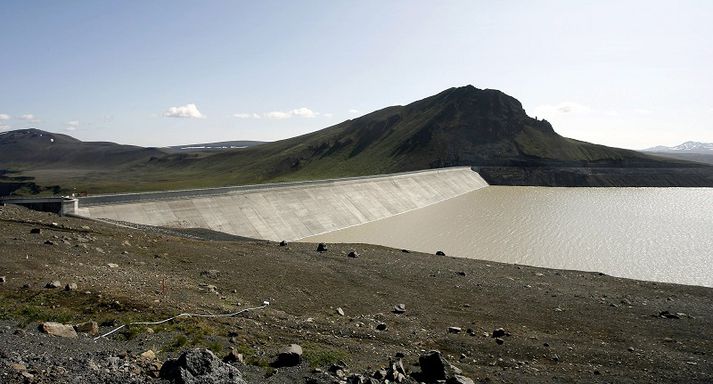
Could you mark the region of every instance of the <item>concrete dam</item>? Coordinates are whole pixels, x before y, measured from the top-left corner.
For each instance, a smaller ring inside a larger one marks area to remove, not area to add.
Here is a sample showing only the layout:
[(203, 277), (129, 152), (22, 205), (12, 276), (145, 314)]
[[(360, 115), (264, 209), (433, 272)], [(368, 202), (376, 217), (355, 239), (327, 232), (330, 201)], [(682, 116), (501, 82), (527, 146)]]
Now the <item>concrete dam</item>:
[(79, 198), (73, 209), (75, 215), (99, 219), (107, 219), (140, 224), (180, 228), (204, 228), (236, 235), (267, 240), (296, 240), (386, 218), (441, 202), (488, 185), (479, 175), (468, 167), (453, 167), (438, 169), (373, 176), (313, 181), (176, 191), (104, 195)]

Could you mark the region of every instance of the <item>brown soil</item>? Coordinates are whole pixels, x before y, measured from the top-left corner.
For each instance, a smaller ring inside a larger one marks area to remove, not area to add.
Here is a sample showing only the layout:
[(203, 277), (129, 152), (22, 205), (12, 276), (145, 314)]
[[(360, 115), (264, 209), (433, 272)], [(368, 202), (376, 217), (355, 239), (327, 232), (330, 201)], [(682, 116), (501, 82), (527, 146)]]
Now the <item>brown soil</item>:
[[(316, 368), (342, 359), (353, 372), (368, 372), (383, 366), (399, 351), (410, 371), (417, 371), (418, 356), (425, 350), (437, 349), (476, 382), (618, 382), (713, 382), (713, 325), (711, 317), (713, 290), (708, 288), (629, 280), (588, 272), (554, 270), (424, 254), (362, 244), (330, 244), (327, 252), (318, 253), (314, 244), (292, 243), (285, 247), (270, 242), (205, 240), (205, 230), (182, 237), (146, 228), (139, 230), (7, 206), (0, 208), (0, 275), (8, 279), (0, 288), (0, 320), (33, 332), (38, 320), (57, 320), (72, 324), (92, 319), (103, 323), (102, 332), (129, 321), (157, 320), (183, 312), (206, 313), (232, 312), (269, 301), (271, 306), (227, 319), (184, 319), (153, 328), (156, 333), (148, 334), (145, 327), (134, 327), (94, 344), (88, 337), (71, 341), (71, 350), (63, 353), (90, 354), (101, 350), (154, 349), (162, 360), (192, 345), (204, 345), (223, 355), (232, 346), (246, 355), (247, 371), (265, 373), (258, 382), (293, 382), (297, 376), (282, 376), (265, 367), (281, 346), (292, 343), (302, 344), (307, 362)], [(0, 332), (0, 382), (15, 377), (9, 362), (10, 356), (64, 342), (61, 338), (23, 339), (9, 330)], [(66, 366), (64, 376), (49, 376), (51, 360), (35, 370), (34, 381), (69, 382), (74, 368)], [(67, 292), (43, 288), (50, 280), (78, 283), (78, 291)], [(489, 334), (500, 326), (508, 332), (500, 346)], [(407, 307), (404, 314), (392, 313), (393, 306), (402, 303)], [(218, 270), (217, 278), (200, 275), (207, 270)], [(212, 293), (200, 283), (215, 285), (219, 293)], [(448, 333), (448, 327), (462, 327), (461, 333)], [(358, 258), (346, 257), (351, 249), (360, 253)], [(375, 329), (380, 322), (387, 325), (385, 332)], [(32, 228), (41, 228), (41, 234), (30, 234)], [(660, 316), (666, 310), (672, 318)]]

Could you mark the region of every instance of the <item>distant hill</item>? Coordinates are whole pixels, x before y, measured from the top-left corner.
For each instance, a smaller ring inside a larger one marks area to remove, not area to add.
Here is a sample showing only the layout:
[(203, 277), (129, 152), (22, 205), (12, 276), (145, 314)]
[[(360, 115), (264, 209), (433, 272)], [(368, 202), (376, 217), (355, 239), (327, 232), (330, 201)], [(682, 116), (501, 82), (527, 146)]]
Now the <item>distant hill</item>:
[(662, 146), (658, 146), (642, 150), (645, 152), (672, 153), (690, 153), (705, 154), (709, 154), (713, 155), (713, 143), (705, 143), (692, 141), (688, 141), (676, 146), (672, 147)]
[(105, 169), (149, 161), (152, 157), (165, 156), (165, 152), (156, 148), (149, 148), (105, 142), (84, 142), (67, 135), (47, 132), (37, 129), (23, 129), (0, 133), (0, 169), (12, 167), (26, 168), (60, 168), (71, 167), (89, 169)]
[(660, 155), (665, 157), (682, 160), (699, 162), (713, 165), (713, 143), (704, 143), (692, 141), (689, 141), (673, 147), (661, 146), (657, 146), (643, 150), (644, 152), (648, 152)]
[[(208, 170), (212, 173), (227, 175), (234, 183), (242, 183), (375, 174), (458, 165), (469, 165), (477, 168), (490, 182), (504, 184), (553, 185), (698, 185), (702, 183), (713, 185), (713, 168), (701, 170), (700, 166), (682, 161), (663, 158), (634, 151), (607, 147), (565, 138), (557, 134), (549, 122), (529, 117), (516, 99), (499, 91), (466, 86), (446, 90), (438, 94), (404, 106), (388, 107), (313, 133), (240, 151), (221, 153), (182, 163), (183, 169)], [(236, 169), (247, 170), (240, 172), (229, 172)]]
[[(38, 183), (59, 185), (63, 188), (86, 190), (92, 193), (187, 188), (368, 175), (461, 165), (472, 166), (492, 184), (572, 186), (713, 186), (713, 167), (653, 154), (602, 146), (563, 137), (557, 134), (549, 122), (529, 117), (518, 100), (499, 91), (465, 86), (446, 90), (436, 95), (402, 106), (391, 106), (321, 130), (294, 138), (237, 149), (216, 151), (143, 148), (107, 143), (83, 143), (68, 136), (32, 130), (10, 132), (8, 138), (0, 137), (0, 148), (15, 154), (0, 153), (0, 169), (17, 155), (25, 164), (11, 169), (22, 177), (35, 177)], [(104, 171), (74, 172), (85, 165), (99, 167)], [(58, 171), (34, 171), (52, 164)], [(16, 149), (6, 143), (14, 141)]]

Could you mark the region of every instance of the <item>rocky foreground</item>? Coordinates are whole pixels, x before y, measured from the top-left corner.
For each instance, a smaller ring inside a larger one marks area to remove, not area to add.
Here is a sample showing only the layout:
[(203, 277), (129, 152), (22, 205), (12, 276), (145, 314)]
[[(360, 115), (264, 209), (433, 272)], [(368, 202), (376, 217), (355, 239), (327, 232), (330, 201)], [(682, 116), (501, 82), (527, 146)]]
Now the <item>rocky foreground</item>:
[[(368, 245), (328, 244), (319, 252), (316, 244), (278, 243), (227, 239), (204, 231), (170, 231), (146, 228), (140, 230), (6, 206), (0, 208), (0, 383), (163, 383), (341, 383), (600, 382), (635, 383), (650, 382), (713, 383), (713, 322), (713, 289), (629, 280), (593, 273), (553, 270), (417, 253)], [(164, 320), (182, 313), (193, 314), (160, 324), (126, 326), (106, 337), (96, 337), (128, 323)], [(207, 317), (236, 313), (228, 317)]]

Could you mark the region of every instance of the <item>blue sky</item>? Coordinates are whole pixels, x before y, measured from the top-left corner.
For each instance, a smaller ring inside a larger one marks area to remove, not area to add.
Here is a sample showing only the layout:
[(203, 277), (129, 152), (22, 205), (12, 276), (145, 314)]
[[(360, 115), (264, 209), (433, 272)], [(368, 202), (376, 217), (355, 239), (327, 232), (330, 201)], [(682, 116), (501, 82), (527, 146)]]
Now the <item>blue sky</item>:
[(636, 149), (662, 144), (673, 145), (689, 140), (713, 142), (713, 1), (698, 1), (348, 1), (48, 1), (0, 0), (0, 130), (34, 127), (68, 134), (84, 140), (101, 140), (153, 146), (240, 139), (277, 140), (320, 129), (385, 106), (409, 103), (450, 87), (469, 84), (501, 90), (519, 99), (530, 115), (549, 119), (560, 134), (587, 141)]

